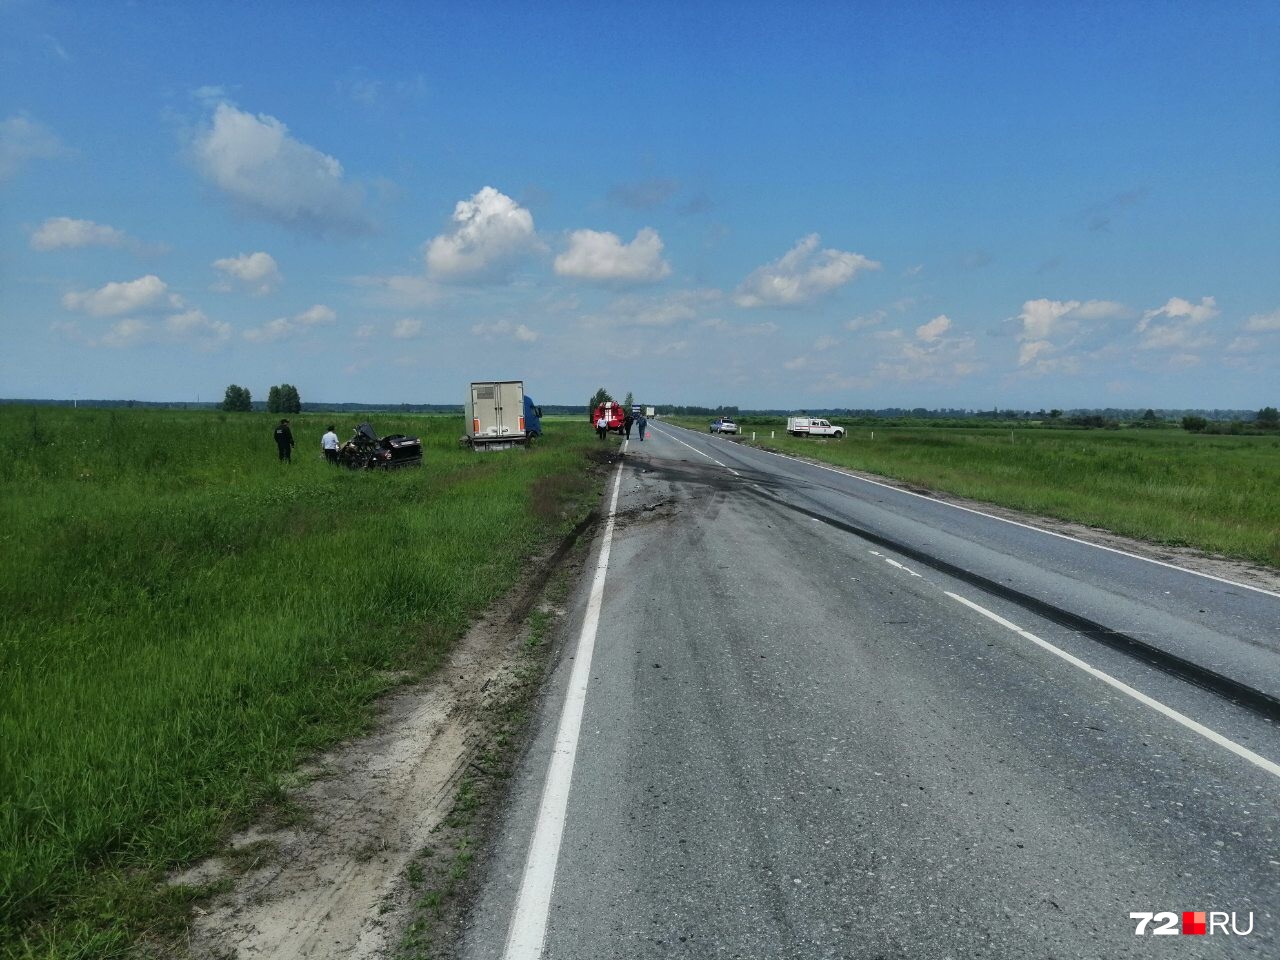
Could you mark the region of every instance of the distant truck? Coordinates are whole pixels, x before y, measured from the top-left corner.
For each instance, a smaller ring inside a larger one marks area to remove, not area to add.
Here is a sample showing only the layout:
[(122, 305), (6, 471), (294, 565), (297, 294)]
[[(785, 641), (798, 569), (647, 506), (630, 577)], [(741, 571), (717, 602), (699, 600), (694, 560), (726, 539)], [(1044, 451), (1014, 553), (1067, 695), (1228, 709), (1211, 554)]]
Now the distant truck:
[(808, 417), (788, 417), (786, 431), (793, 436), (806, 436), (833, 437), (837, 439), (843, 439), (846, 431), (843, 427), (831, 424), (827, 419)]
[(529, 439), (541, 434), (540, 411), (525, 393), (522, 381), (485, 381), (470, 383), (466, 398), (463, 442), (478, 451), (500, 450), (527, 443)]

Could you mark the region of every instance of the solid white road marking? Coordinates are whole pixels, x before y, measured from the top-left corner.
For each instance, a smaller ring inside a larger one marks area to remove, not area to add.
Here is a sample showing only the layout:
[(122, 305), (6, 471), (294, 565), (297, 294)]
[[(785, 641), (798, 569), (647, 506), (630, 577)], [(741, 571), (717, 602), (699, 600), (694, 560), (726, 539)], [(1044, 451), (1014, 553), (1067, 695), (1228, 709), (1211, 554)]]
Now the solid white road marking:
[(503, 956), (505, 960), (538, 960), (542, 954), (551, 899), (590, 673), (590, 668), (601, 610), (623, 466), (618, 463), (598, 560), (545, 784), (540, 807)]
[(866, 483), (878, 486), (896, 493), (912, 496), (937, 504), (1016, 526), (1042, 534), (1066, 540), (1188, 574), (1278, 598), (1280, 593), (1263, 588), (1186, 568), (1170, 563), (1101, 544), (1094, 543), (1068, 535), (921, 494), (852, 473), (846, 470), (809, 461), (781, 453), (756, 447), (751, 449)]
[(945, 590), (946, 595), (1021, 636), (1035, 643), (1044, 649), (1216, 744), (1243, 758), (1276, 777), (1280, 777), (1280, 766), (1208, 728), (1175, 710), (1133, 688), (1104, 672), (981, 606), (963, 597)]

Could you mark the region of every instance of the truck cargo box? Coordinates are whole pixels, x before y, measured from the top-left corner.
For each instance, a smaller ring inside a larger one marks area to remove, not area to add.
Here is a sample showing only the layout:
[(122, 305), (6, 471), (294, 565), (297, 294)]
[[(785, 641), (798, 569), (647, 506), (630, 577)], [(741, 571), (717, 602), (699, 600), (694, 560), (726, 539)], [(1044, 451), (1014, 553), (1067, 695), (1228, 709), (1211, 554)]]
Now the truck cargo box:
[(526, 442), (528, 438), (525, 421), (525, 401), (522, 381), (486, 381), (470, 383), (465, 405), (463, 441), (477, 450), (506, 449)]

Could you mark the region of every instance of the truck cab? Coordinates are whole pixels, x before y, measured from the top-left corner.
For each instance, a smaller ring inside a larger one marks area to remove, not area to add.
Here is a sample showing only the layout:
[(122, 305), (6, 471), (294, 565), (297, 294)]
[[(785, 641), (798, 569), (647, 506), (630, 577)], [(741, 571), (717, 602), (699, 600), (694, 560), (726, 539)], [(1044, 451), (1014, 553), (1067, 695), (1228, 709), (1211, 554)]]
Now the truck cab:
[(542, 411), (540, 407), (535, 405), (531, 397), (526, 393), (523, 400), (525, 430), (528, 437), (536, 438), (541, 436), (541, 421)]

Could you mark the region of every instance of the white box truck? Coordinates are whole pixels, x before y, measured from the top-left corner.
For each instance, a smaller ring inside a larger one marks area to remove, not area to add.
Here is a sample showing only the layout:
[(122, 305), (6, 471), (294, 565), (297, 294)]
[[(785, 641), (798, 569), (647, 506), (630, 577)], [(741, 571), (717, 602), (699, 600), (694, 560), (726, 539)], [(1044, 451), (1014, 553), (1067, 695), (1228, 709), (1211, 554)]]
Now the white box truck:
[(466, 398), (463, 442), (478, 451), (507, 449), (527, 441), (523, 381), (486, 381), (470, 383)]

